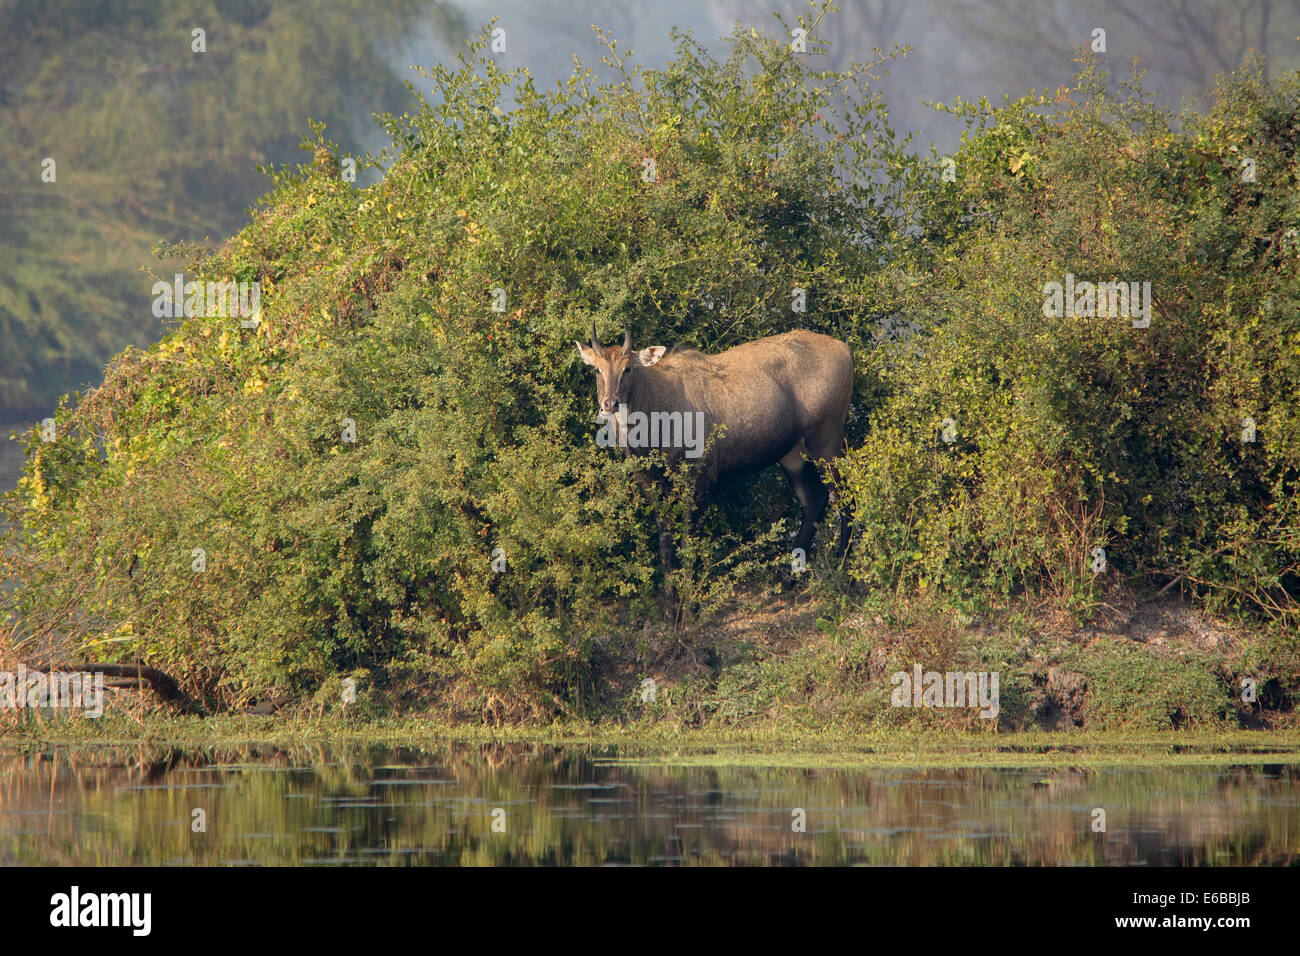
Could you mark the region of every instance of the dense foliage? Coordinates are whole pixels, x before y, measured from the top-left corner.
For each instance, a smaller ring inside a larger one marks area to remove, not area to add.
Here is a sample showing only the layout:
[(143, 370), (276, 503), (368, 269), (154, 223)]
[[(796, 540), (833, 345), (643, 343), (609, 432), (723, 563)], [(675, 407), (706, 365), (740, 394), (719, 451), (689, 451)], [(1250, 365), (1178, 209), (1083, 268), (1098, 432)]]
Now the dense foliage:
[[(1094, 548), (1105, 548), (1107, 571), (1178, 583), (1203, 596), (1245, 604), (1294, 626), (1300, 552), (1297, 483), (1300, 478), (1300, 244), (1297, 240), (1297, 74), (1266, 84), (1255, 66), (1222, 81), (1208, 115), (1171, 115), (1148, 104), (1135, 88), (1119, 99), (1105, 94), (1105, 78), (1094, 62), (1055, 100), (1027, 99), (999, 108), (960, 106), (972, 126), (955, 161), (956, 176), (915, 197), (918, 241), (897, 271), (898, 312), (917, 328), (866, 356), (878, 395), (869, 434), (843, 470), (861, 536), (854, 560), (858, 577), (873, 584), (986, 595), (1011, 594), (1027, 585), (1084, 603), (1103, 581), (1094, 572)], [(1151, 282), (1149, 327), (1125, 317), (1049, 317), (1045, 284), (1066, 282), (1067, 273), (1082, 282)]]
[[(1028, 593), (1086, 608), (1115, 576), (1183, 583), (1203, 595), (1294, 621), (1300, 333), (1296, 310), (1296, 76), (1269, 84), (1250, 70), (1225, 82), (1209, 115), (1172, 117), (1140, 98), (1111, 99), (1094, 65), (1055, 100), (960, 107), (971, 127), (952, 165), (912, 157), (888, 127), (867, 64), (828, 74), (781, 36), (740, 28), (723, 63), (686, 37), (664, 71), (627, 70), (611, 43), (608, 83), (583, 70), (551, 92), (495, 65), (486, 31), (458, 67), (429, 73), (437, 94), (382, 122), (393, 143), (378, 184), (362, 189), (341, 180), (339, 151), (317, 126), (309, 164), (279, 171), (248, 225), (212, 255), (194, 255), (192, 278), (261, 282), (260, 323), (194, 315), (149, 350), (126, 350), (108, 369), (103, 386), (59, 412), (55, 442), (28, 435), (29, 465), (9, 508), (7, 621), (35, 648), (147, 661), (175, 672), (208, 705), (230, 704), (275, 687), (309, 691), (343, 675), (432, 687), (456, 710), (508, 720), (582, 708), (610, 634), (660, 614), (663, 577), (650, 542), (656, 514), (669, 506), (643, 496), (626, 462), (594, 444), (593, 383), (572, 345), (595, 324), (606, 341), (630, 327), (634, 341), (717, 349), (798, 326), (834, 333), (852, 344), (861, 371), (848, 455), (834, 477), (855, 536), (845, 575), (824, 556), (811, 577), (846, 594), (861, 584), (906, 595), (932, 590), (981, 604)], [(794, 503), (774, 472), (726, 490), (685, 552), (681, 586), (698, 608), (744, 576), (771, 583), (784, 556), (777, 532)], [(1044, 285), (1069, 273), (1086, 280), (1152, 282), (1152, 322), (1044, 316)], [(1242, 417), (1257, 423), (1256, 441), (1242, 442)], [(1089, 564), (1104, 546), (1109, 564), (1101, 576)]]
[[(600, 85), (585, 71), (554, 91), (538, 92), (525, 72), (500, 72), (481, 38), (461, 68), (431, 73), (437, 96), (383, 122), (395, 145), (382, 182), (362, 191), (341, 180), (334, 145), (318, 139), (310, 165), (279, 174), (250, 225), (217, 252), (192, 264), (199, 279), (261, 281), (261, 324), (246, 330), (237, 318), (190, 318), (152, 349), (123, 353), (88, 399), (61, 412), (56, 443), (33, 442), (16, 515), (24, 529), (17, 610), (31, 631), (111, 638), (102, 651), (143, 657), (181, 673), (211, 703), (274, 686), (314, 686), (330, 675), (378, 669), (464, 690), (461, 699), (492, 714), (545, 712), (581, 701), (592, 645), (620, 603), (656, 614), (649, 513), (622, 460), (594, 444), (593, 384), (572, 343), (596, 324), (607, 340), (629, 326), (636, 338), (717, 348), (803, 324), (858, 338), (860, 277), (873, 271), (896, 226), (886, 210), (900, 187), (875, 171), (902, 162), (863, 69), (823, 76), (782, 39), (741, 31), (725, 64), (686, 38), (666, 71), (625, 72), (612, 43), (609, 60), (618, 78)], [(721, 531), (710, 556), (699, 552), (689, 568), (711, 573), (734, 559)], [(757, 496), (768, 520), (794, 503), (784, 492)], [(792, 312), (793, 288), (808, 288), (809, 314)], [(66, 605), (83, 615), (72, 628), (57, 616)], [(853, 98), (833, 114), (832, 85)], [(200, 547), (206, 570), (191, 571)]]

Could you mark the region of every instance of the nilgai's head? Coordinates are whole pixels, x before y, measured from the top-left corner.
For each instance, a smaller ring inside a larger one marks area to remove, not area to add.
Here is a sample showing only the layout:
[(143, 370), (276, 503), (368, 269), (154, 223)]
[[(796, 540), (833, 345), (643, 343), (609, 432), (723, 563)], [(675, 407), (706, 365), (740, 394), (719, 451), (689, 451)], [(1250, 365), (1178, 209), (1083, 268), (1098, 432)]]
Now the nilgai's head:
[(583, 361), (596, 369), (598, 408), (601, 412), (615, 412), (620, 404), (627, 404), (628, 398), (637, 369), (652, 366), (658, 362), (667, 350), (662, 346), (653, 346), (636, 351), (632, 348), (630, 332), (626, 330), (622, 346), (601, 347), (593, 324), (590, 348), (575, 342)]

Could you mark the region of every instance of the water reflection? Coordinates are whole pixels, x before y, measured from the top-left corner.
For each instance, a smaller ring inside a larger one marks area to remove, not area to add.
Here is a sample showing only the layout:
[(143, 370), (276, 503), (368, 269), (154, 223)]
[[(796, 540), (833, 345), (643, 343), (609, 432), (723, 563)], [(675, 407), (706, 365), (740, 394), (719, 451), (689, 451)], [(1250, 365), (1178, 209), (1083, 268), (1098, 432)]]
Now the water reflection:
[[(431, 747), (253, 747), (210, 749), (107, 748), (13, 752), (0, 755), (0, 864), (114, 864), (722, 865), (973, 864), (1275, 865), (1300, 863), (1300, 768), (1293, 765), (1145, 770), (848, 770), (626, 765), (614, 750), (517, 744), (446, 745)], [(1106, 809), (1106, 833), (1092, 832), (1093, 808)], [(195, 810), (204, 810), (207, 832), (194, 832)], [(798, 809), (806, 819), (806, 832), (794, 832)]]

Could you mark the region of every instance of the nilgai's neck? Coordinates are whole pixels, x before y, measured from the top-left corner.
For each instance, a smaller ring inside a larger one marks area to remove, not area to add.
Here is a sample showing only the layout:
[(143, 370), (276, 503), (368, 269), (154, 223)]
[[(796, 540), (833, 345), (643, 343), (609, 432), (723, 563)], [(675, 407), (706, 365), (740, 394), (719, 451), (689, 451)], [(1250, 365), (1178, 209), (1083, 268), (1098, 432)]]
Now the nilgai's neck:
[(650, 410), (647, 406), (647, 402), (653, 403), (657, 390), (655, 386), (658, 373), (654, 367), (640, 367), (632, 377), (628, 393), (628, 411)]
[(686, 407), (680, 372), (661, 363), (654, 366), (638, 368), (628, 392), (628, 411), (683, 411)]

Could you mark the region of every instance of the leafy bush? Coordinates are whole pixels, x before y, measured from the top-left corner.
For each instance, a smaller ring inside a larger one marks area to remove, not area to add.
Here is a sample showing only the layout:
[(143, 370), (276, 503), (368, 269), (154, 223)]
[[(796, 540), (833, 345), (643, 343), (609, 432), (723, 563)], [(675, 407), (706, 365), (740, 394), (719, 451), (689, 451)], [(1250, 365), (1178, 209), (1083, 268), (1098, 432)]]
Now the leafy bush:
[[(1113, 97), (1096, 62), (1087, 62), (1074, 88), (993, 108), (987, 103), (955, 107), (969, 127), (947, 182), (938, 156), (930, 183), (906, 196), (916, 240), (879, 280), (897, 291), (897, 316), (881, 346), (865, 355), (867, 391), (876, 398), (867, 435), (840, 469), (842, 503), (854, 517), (858, 546), (851, 565), (858, 580), (903, 591), (932, 588), (959, 595), (1051, 594), (1082, 609), (1097, 600), (1096, 588), (1115, 574), (1181, 585), (1212, 602), (1254, 608), (1296, 633), (1300, 558), (1297, 481), (1300, 476), (1300, 327), (1297, 224), (1297, 73), (1267, 83), (1257, 64), (1221, 81), (1207, 115), (1158, 110), (1132, 84)], [(1129, 318), (1053, 318), (1045, 315), (1045, 283), (1064, 282), (1067, 273), (1090, 282), (1151, 282), (1150, 327), (1136, 329)], [(1105, 548), (1109, 578), (1093, 574), (1094, 548)], [(1256, 426), (1254, 441), (1244, 440), (1248, 417)]]
[[(525, 71), (501, 72), (481, 35), (458, 67), (428, 73), (437, 94), (382, 122), (392, 149), (370, 161), (384, 177), (363, 190), (341, 180), (336, 146), (316, 126), (311, 163), (279, 171), (248, 226), (211, 255), (191, 252), (193, 278), (261, 282), (261, 324), (192, 315), (153, 348), (122, 352), (98, 389), (59, 410), (56, 442), (27, 435), (28, 467), (6, 506), (4, 624), (23, 635), (12, 651), (144, 660), (178, 675), (191, 696), (221, 707), (276, 688), (323, 694), (346, 673), (428, 687), (448, 711), (501, 721), (544, 717), (584, 706), (609, 632), (660, 613), (655, 518), (682, 518), (684, 501), (648, 501), (626, 460), (594, 444), (593, 385), (571, 343), (589, 334), (713, 350), (800, 326), (835, 334), (853, 346), (860, 372), (847, 455), (836, 469), (838, 500), (856, 540), (845, 571), (819, 575), (928, 601), (934, 591), (973, 607), (1028, 594), (1087, 609), (1113, 575), (1180, 583), (1212, 603), (1251, 608), (1278, 621), (1263, 666), (1296, 681), (1300, 352), (1296, 273), (1296, 74), (1266, 83), (1257, 67), (1225, 79), (1207, 116), (1156, 109), (1134, 88), (1114, 98), (1095, 63), (1055, 97), (956, 108), (969, 124), (949, 182), (937, 157), (919, 161), (888, 127), (867, 64), (828, 74), (778, 36), (738, 28), (724, 63), (684, 36), (664, 71), (629, 70), (610, 42), (605, 83), (583, 69), (557, 90), (538, 91)], [(683, 536), (681, 591), (707, 616), (739, 578), (770, 586), (779, 524), (795, 504), (773, 473), (723, 489), (696, 534)], [(1069, 274), (1087, 281), (1151, 282), (1152, 322), (1045, 316), (1044, 286)], [(959, 648), (955, 632), (924, 653), (1001, 668), (1012, 657), (1005, 647)], [(1203, 720), (1214, 689), (1198, 677), (1180, 691), (1179, 710)], [(721, 682), (767, 681), (761, 661)], [(807, 289), (807, 313), (792, 310), (794, 289)], [(1097, 548), (1106, 549), (1106, 577), (1092, 573)], [(1256, 441), (1242, 441), (1243, 417), (1255, 421)]]
[[(317, 127), (312, 164), (279, 172), (249, 225), (211, 256), (193, 255), (194, 277), (261, 282), (261, 325), (247, 330), (234, 318), (189, 317), (155, 347), (118, 356), (100, 388), (59, 412), (56, 443), (28, 435), (29, 465), (8, 511), (14, 526), (8, 575), (17, 583), (7, 611), (36, 645), (144, 660), (177, 673), (209, 705), (230, 704), (271, 688), (311, 689), (355, 668), (427, 681), (453, 708), (503, 721), (547, 715), (576, 705), (590, 679), (591, 642), (620, 615), (656, 613), (653, 522), (626, 461), (594, 444), (593, 386), (572, 345), (596, 324), (605, 340), (629, 326), (636, 340), (719, 349), (762, 335), (807, 326), (859, 340), (861, 279), (878, 271), (899, 228), (892, 212), (901, 179), (877, 174), (905, 162), (868, 82), (870, 66), (828, 75), (791, 50), (789, 38), (739, 29), (724, 63), (684, 36), (665, 71), (628, 70), (611, 42), (606, 60), (617, 78), (600, 84), (586, 69), (552, 92), (537, 91), (526, 72), (497, 69), (483, 33), (457, 68), (429, 72), (437, 95), (381, 122), (392, 141), (381, 183), (360, 191), (339, 178), (337, 150)], [(740, 512), (772, 526), (794, 499), (756, 494)], [(793, 287), (809, 289), (808, 314), (791, 311)], [(707, 577), (713, 558), (697, 548), (695, 563)], [(726, 507), (709, 524), (725, 535)]]

